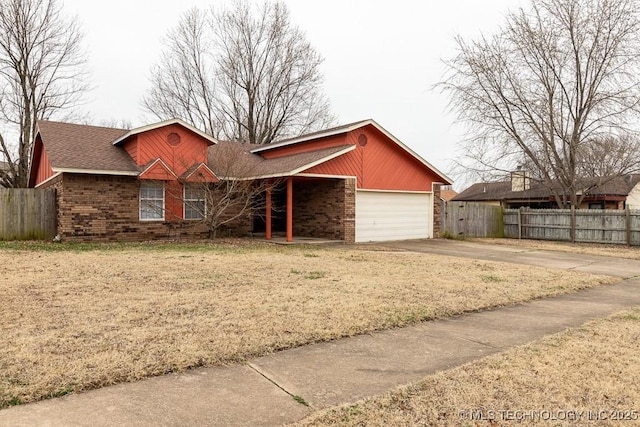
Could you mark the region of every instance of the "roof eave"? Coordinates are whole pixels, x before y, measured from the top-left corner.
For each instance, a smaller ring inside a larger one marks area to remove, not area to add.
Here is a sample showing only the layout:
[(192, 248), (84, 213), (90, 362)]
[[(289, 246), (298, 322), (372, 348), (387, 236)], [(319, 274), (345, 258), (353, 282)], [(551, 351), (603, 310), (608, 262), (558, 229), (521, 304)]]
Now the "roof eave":
[(157, 165), (159, 165), (170, 175), (176, 180), (178, 180), (178, 177), (171, 169), (161, 158), (157, 158), (150, 163), (140, 172), (138, 176), (140, 176), (142, 180), (144, 178), (142, 177), (154, 167)]
[(305, 135), (279, 143), (270, 144), (266, 146), (262, 146), (252, 149), (250, 153), (257, 153), (287, 146), (303, 142), (347, 133), (373, 122), (373, 120), (369, 119), (364, 121), (354, 122), (352, 125), (322, 132)]
[(200, 163), (194, 170), (189, 173), (183, 176), (182, 179), (187, 180), (189, 180), (196, 172), (202, 168), (205, 168), (207, 172), (208, 172), (214, 177), (218, 180), (220, 180), (220, 179), (215, 173), (208, 165), (204, 163)]
[(213, 138), (212, 136), (205, 133), (180, 119), (176, 118), (140, 127), (130, 130), (119, 138), (112, 142), (113, 145), (117, 145), (132, 136), (145, 132), (157, 129), (163, 127), (176, 124), (180, 125), (197, 134), (203, 138), (207, 140), (213, 145), (218, 143), (217, 139)]
[(84, 174), (105, 175), (128, 176), (137, 176), (141, 173), (137, 171), (129, 171), (107, 170), (86, 169), (78, 168), (52, 168), (54, 173), (61, 173)]

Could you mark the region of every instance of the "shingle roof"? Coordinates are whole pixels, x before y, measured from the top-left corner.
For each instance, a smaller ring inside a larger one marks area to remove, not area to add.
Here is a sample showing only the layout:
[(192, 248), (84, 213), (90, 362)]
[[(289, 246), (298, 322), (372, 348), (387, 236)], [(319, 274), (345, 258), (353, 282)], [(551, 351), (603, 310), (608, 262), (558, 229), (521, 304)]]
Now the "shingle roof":
[[(553, 197), (551, 191), (545, 186), (539, 182), (531, 180), (531, 189), (523, 191), (511, 191), (511, 181), (478, 183), (474, 184), (456, 196), (451, 200), (458, 201), (483, 201), (506, 200), (519, 200), (528, 199), (547, 200)], [(587, 184), (596, 186), (587, 193), (590, 195), (609, 195), (626, 196), (631, 190), (640, 180), (640, 175), (629, 175), (604, 179), (602, 178), (592, 178), (583, 180)], [(598, 185), (598, 179), (605, 184)]]
[[(38, 121), (38, 130), (54, 171), (98, 171), (125, 174), (136, 174), (141, 171), (125, 150), (114, 144), (132, 133), (143, 131), (148, 127), (132, 130), (74, 124), (49, 121)], [(235, 177), (240, 178), (285, 176), (299, 173), (317, 164), (331, 159), (355, 148), (355, 145), (344, 145), (270, 159), (266, 159), (255, 153), (261, 151), (254, 145), (244, 143), (223, 141), (209, 147), (208, 158), (209, 166), (218, 177)], [(364, 120), (309, 134), (302, 137), (276, 143), (271, 146), (283, 145), (320, 138), (324, 135), (331, 135), (369, 124), (372, 124), (385, 133), (384, 129), (371, 120)], [(450, 180), (389, 134), (389, 138), (429, 167), (446, 181)], [(236, 159), (233, 166), (229, 166), (228, 158)]]
[(170, 125), (175, 124), (179, 125), (198, 135), (202, 138), (207, 141), (209, 145), (214, 144), (218, 142), (213, 136), (209, 135), (180, 119), (175, 118), (129, 130), (112, 142), (115, 146), (132, 136)]
[(38, 130), (41, 135), (44, 146), (54, 171), (62, 169), (125, 172), (139, 172), (139, 168), (124, 149), (112, 146), (112, 142), (129, 131), (122, 129), (110, 128), (48, 121), (38, 121)]
[(217, 145), (209, 147), (208, 161), (211, 168), (219, 177), (241, 178), (286, 176), (301, 172), (319, 162), (326, 161), (356, 147), (352, 145), (344, 145), (270, 159), (265, 159), (250, 151), (256, 146), (246, 143), (220, 141)]
[[(636, 174), (631, 174), (633, 175), (619, 176), (608, 180), (602, 185), (598, 186), (595, 190), (591, 190), (589, 194), (606, 195), (621, 195), (626, 196), (640, 181), (640, 175)], [(597, 185), (597, 180), (600, 178), (594, 178), (594, 185)]]
[(253, 152), (263, 151), (279, 147), (288, 145), (291, 143), (301, 140), (307, 140), (320, 137), (333, 135), (348, 131), (352, 128), (356, 128), (373, 121), (371, 120), (362, 120), (317, 131), (294, 137), (284, 139), (276, 141), (270, 144), (253, 146)]
[(445, 200), (448, 201), (452, 200), (458, 194), (455, 190), (449, 189), (445, 190), (442, 190), (441, 193), (440, 197)]
[[(141, 170), (124, 150), (113, 143), (129, 133), (129, 130), (47, 121), (39, 121), (38, 128), (51, 163), (54, 170), (86, 170), (137, 173)], [(315, 163), (328, 159), (354, 147), (350, 145), (329, 148), (273, 159), (265, 159), (250, 150), (256, 147), (250, 144), (235, 142), (221, 142), (209, 147), (208, 162), (211, 169), (219, 176), (243, 178), (267, 176), (282, 176), (298, 172), (302, 168), (308, 168)]]
[(515, 199), (548, 199), (549, 195), (549, 191), (539, 183), (532, 181), (530, 190), (520, 191), (511, 191), (511, 181), (505, 181), (503, 182), (494, 182), (476, 183), (460, 193), (451, 200), (456, 201), (485, 201)]

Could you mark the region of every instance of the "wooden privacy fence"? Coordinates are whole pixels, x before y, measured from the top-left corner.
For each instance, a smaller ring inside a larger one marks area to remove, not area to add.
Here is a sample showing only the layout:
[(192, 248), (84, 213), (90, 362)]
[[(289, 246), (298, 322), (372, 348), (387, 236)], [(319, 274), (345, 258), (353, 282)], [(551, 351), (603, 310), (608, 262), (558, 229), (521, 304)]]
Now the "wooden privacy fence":
[(52, 238), (56, 233), (56, 196), (55, 189), (0, 189), (0, 240), (32, 240)]
[(556, 209), (538, 210), (524, 208), (504, 210), (500, 207), (480, 203), (451, 201), (446, 206), (443, 222), (443, 235), (453, 237), (500, 237), (577, 242), (640, 245), (640, 210), (604, 210), (590, 209), (586, 210)]
[(550, 240), (577, 242), (640, 245), (640, 210), (572, 210), (560, 210), (556, 209), (542, 210), (518, 209), (506, 209), (504, 213), (504, 237), (516, 238)]
[(451, 201), (447, 203), (443, 223), (444, 234), (453, 237), (503, 237), (503, 211), (501, 207), (479, 203)]

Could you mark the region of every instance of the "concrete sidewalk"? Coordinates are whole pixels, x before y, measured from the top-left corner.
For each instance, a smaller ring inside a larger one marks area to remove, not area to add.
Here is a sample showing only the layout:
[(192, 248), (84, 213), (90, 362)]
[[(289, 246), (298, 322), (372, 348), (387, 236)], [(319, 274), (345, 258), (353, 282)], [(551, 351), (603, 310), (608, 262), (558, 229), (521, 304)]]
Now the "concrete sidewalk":
[[(0, 425), (23, 426), (38, 426), (190, 425), (275, 425), (298, 420), (314, 410), (375, 395), (426, 376), (536, 339), (624, 309), (640, 305), (640, 279), (632, 278), (640, 275), (640, 262), (627, 260), (521, 249), (464, 242), (436, 241), (390, 243), (389, 248), (445, 254), (578, 270), (629, 278), (620, 284), (596, 288), (558, 297), (538, 300), (525, 304), (470, 314), (439, 321), (425, 322), (415, 326), (288, 350), (254, 360), (245, 365), (191, 370), (183, 374), (165, 376), (11, 408), (0, 411)], [(297, 402), (294, 397), (307, 402), (309, 407)]]

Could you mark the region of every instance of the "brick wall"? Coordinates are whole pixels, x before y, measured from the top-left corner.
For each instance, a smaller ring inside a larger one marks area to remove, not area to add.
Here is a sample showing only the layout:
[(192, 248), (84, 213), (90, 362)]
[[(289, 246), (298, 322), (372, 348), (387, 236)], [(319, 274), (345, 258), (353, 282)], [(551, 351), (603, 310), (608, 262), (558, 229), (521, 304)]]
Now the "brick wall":
[(315, 180), (300, 180), (294, 181), (293, 231), (295, 235), (340, 240), (352, 242), (355, 236), (355, 184), (353, 179), (348, 180), (340, 179), (319, 179)]
[[(228, 205), (220, 215), (218, 221), (220, 225), (216, 232), (216, 237), (229, 237), (246, 236), (251, 233), (253, 226), (253, 221), (251, 209), (246, 209), (243, 203), (236, 203), (230, 202), (228, 203), (223, 201), (221, 205)], [(217, 195), (221, 198), (224, 197), (224, 194), (217, 185), (210, 198), (215, 199)], [(243, 189), (235, 190), (236, 194)], [(251, 194), (250, 190), (246, 191)]]
[[(139, 221), (139, 194), (140, 182), (134, 177), (70, 174), (64, 174), (47, 185), (57, 188), (58, 206), (58, 232), (64, 240), (73, 241), (140, 241), (162, 239), (196, 239), (208, 237), (208, 227), (202, 221)], [(219, 232), (218, 236), (238, 234), (243, 230), (244, 235), (250, 231), (250, 219), (231, 224)]]
[[(133, 177), (73, 174), (64, 174), (48, 182), (45, 186), (56, 188), (58, 205), (58, 232), (65, 241), (138, 241), (168, 239), (200, 239), (209, 237), (208, 227), (201, 221), (139, 221), (139, 193), (140, 181)], [(316, 180), (298, 180), (294, 182), (294, 235), (342, 240), (352, 244), (355, 239), (355, 200), (356, 186), (355, 179), (320, 179)], [(250, 234), (252, 227), (252, 216), (248, 214), (220, 227), (216, 237), (239, 236)]]
[(344, 223), (344, 239), (346, 243), (355, 243), (355, 227), (356, 205), (356, 178), (350, 178), (345, 180), (345, 184)]

